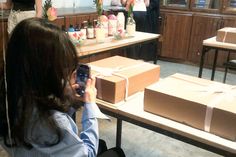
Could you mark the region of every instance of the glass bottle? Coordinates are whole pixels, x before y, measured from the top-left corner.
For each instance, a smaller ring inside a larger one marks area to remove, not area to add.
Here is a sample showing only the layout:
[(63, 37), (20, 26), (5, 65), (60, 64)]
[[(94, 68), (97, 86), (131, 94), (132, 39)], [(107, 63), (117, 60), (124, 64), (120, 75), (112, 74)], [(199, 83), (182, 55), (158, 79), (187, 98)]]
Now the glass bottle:
[(75, 31), (74, 27), (71, 23), (67, 31), (67, 32), (71, 40), (76, 40), (76, 36), (74, 35)]
[(125, 17), (123, 12), (119, 12), (117, 16), (117, 31), (119, 31), (124, 32), (125, 21)]
[(105, 36), (108, 37), (108, 19), (106, 15), (101, 15), (99, 18), (102, 28), (103, 27), (105, 31)]
[(136, 25), (135, 21), (133, 17), (133, 14), (131, 14), (130, 17), (127, 18), (126, 31), (128, 36), (135, 36), (136, 29)]
[(94, 28), (92, 24), (93, 23), (89, 21), (88, 23), (87, 32), (87, 38), (89, 39), (93, 39), (94, 37)]
[(81, 34), (79, 25), (78, 23), (75, 27), (75, 32), (78, 40), (80, 40), (81, 36)]
[(66, 28), (65, 25), (62, 25), (61, 28), (62, 31), (66, 32)]
[(94, 19), (93, 23), (94, 31), (94, 36), (96, 39), (96, 31), (98, 24), (98, 20)]
[(117, 17), (113, 14), (112, 14), (108, 16), (108, 35), (112, 36), (113, 35), (117, 32)]
[(106, 34), (105, 36), (106, 33), (104, 28), (100, 26), (102, 24), (98, 24), (97, 28), (96, 29), (96, 42), (99, 43), (103, 43), (105, 40), (105, 38)]
[(87, 21), (83, 21), (81, 25), (81, 29), (80, 29), (82, 36), (81, 34), (81, 39), (85, 40), (86, 38), (87, 40), (87, 30), (88, 22)]
[(68, 32), (74, 32), (75, 31), (73, 25), (71, 23), (68, 29)]
[(106, 31), (105, 31), (104, 27), (101, 22), (100, 17), (98, 17), (98, 19), (96, 29), (96, 42), (99, 43), (103, 43), (105, 40), (106, 35)]
[(75, 29), (75, 31), (80, 31), (80, 29), (79, 24), (76, 24)]

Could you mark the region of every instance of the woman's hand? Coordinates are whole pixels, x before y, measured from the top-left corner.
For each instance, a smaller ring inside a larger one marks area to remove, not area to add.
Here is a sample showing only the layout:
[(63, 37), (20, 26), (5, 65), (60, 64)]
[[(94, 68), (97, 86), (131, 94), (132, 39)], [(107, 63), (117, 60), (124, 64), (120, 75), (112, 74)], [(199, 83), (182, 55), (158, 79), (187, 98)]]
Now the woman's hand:
[(86, 85), (86, 87), (84, 97), (84, 102), (89, 103), (95, 103), (96, 101), (97, 89), (95, 88), (96, 78), (94, 77), (92, 77), (88, 79)]
[(97, 91), (95, 87), (96, 79), (96, 78), (92, 76), (92, 77), (87, 80), (86, 85), (84, 96), (82, 98), (79, 94), (78, 95), (76, 91), (79, 87), (79, 84), (77, 84), (76, 79), (76, 72), (77, 71), (73, 72), (70, 80), (70, 85), (72, 90), (70, 92), (67, 87), (65, 90), (66, 95), (68, 95), (69, 94), (73, 102), (77, 101), (80, 102), (82, 101), (88, 103), (95, 103), (96, 99)]
[(150, 0), (144, 0), (144, 2), (147, 8), (148, 6), (149, 8), (150, 2)]

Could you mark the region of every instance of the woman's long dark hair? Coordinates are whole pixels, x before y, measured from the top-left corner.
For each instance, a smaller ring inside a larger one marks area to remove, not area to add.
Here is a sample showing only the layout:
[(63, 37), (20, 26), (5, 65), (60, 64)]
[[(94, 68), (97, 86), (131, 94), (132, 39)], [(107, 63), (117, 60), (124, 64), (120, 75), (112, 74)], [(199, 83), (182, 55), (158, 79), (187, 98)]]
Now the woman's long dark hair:
[[(59, 29), (57, 26), (43, 19), (37, 18), (25, 19), (17, 25), (12, 33), (7, 46), (6, 57), (6, 70), (7, 90), (7, 94), (11, 133), (12, 139), (16, 145), (28, 145), (29, 143), (25, 134), (30, 121), (32, 117), (36, 116), (34, 111), (37, 110), (37, 117), (46, 124), (54, 132), (58, 135), (58, 142), (60, 139), (60, 133), (57, 128), (54, 121), (49, 118), (50, 114), (50, 110), (58, 110), (64, 112), (66, 112), (70, 106), (69, 100), (68, 99), (64, 92), (65, 87), (69, 80), (72, 73), (75, 69), (77, 65), (77, 60), (76, 49), (69, 39), (67, 34)], [(6, 119), (5, 96), (5, 87), (1, 77), (0, 81), (1, 85), (0, 84), (1, 94), (0, 95), (1, 129), (6, 140), (8, 136)]]

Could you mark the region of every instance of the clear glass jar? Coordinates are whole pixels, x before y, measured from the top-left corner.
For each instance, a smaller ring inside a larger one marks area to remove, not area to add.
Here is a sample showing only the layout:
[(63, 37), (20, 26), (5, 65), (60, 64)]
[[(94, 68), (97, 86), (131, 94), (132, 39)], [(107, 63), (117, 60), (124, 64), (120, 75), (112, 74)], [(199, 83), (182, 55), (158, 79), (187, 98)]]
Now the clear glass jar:
[(130, 17), (127, 18), (126, 31), (128, 36), (135, 36), (136, 28), (136, 23), (133, 17), (133, 14), (131, 14)]
[(87, 32), (88, 22), (87, 21), (83, 21), (81, 25), (81, 29), (80, 29), (82, 33), (81, 39), (82, 38), (83, 40), (87, 39)]
[(108, 35), (112, 36), (113, 35), (117, 32), (117, 17), (113, 14), (112, 14), (108, 16)]
[(97, 24), (95, 30), (96, 34), (95, 32), (96, 40), (97, 43), (101, 43), (105, 42), (106, 32), (104, 28), (104, 27), (100, 21), (99, 19), (97, 22)]
[(125, 17), (123, 12), (119, 12), (117, 15), (117, 31), (121, 31), (124, 32), (125, 21)]
[(88, 23), (87, 32), (87, 38), (89, 39), (93, 39), (94, 37), (94, 28), (92, 22), (89, 21)]

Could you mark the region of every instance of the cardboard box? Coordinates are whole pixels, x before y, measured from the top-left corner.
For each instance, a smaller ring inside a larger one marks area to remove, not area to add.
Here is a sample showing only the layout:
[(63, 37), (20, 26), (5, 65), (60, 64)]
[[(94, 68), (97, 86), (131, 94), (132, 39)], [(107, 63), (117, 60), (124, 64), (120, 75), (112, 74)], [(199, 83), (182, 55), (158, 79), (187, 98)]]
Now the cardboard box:
[(231, 43), (236, 44), (236, 28), (228, 27), (224, 27), (226, 28), (223, 28), (217, 31), (216, 41), (228, 43)]
[[(142, 91), (149, 85), (159, 80), (160, 70), (160, 66), (138, 60), (131, 59), (119, 56), (114, 56), (90, 63), (91, 68), (93, 74), (98, 75), (96, 80), (97, 94), (98, 98), (112, 103), (116, 103), (121, 101), (126, 98), (126, 91), (127, 93), (127, 97), (137, 92)], [(126, 83), (128, 83), (127, 85), (126, 87)]]
[(144, 97), (144, 110), (188, 125), (203, 130), (208, 131), (212, 133), (231, 140), (236, 141), (236, 124), (235, 126), (236, 118), (236, 89), (232, 86), (212, 81), (190, 76), (181, 74), (175, 74), (162, 80), (156, 84), (145, 88)]

